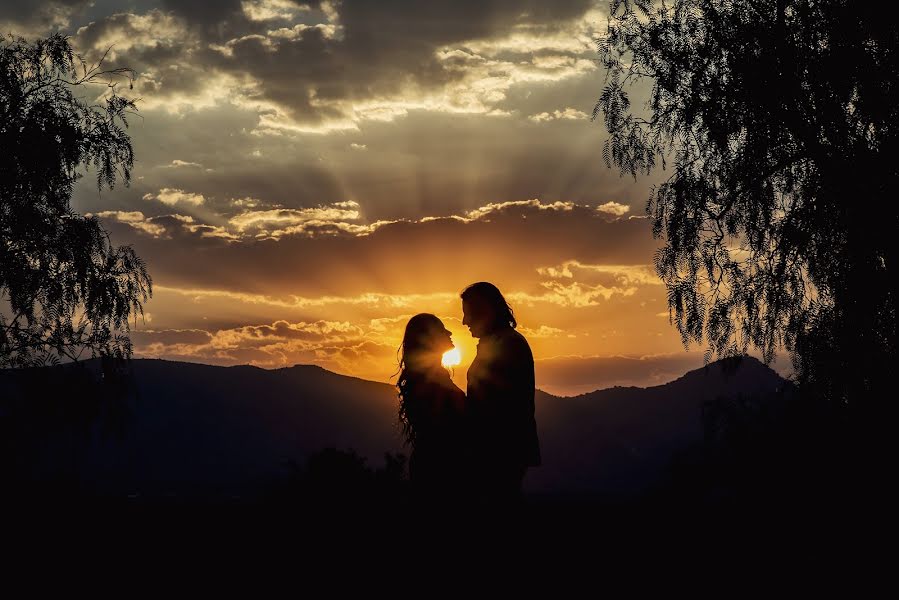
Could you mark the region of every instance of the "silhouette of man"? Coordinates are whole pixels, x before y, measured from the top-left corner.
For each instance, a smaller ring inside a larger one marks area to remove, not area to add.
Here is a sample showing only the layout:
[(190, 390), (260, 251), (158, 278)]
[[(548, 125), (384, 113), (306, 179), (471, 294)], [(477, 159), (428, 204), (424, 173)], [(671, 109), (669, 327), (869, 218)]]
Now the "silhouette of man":
[(528, 467), (541, 465), (541, 460), (535, 418), (535, 385), (533, 356), (527, 340), (514, 328), (518, 325), (511, 309), (496, 286), (487, 282), (477, 282), (462, 291), (463, 324), (469, 327), (472, 335), (479, 339), (476, 356), (467, 373), (467, 415), (471, 440), (473, 482), (475, 494), (488, 502), (513, 503), (520, 499), (522, 482)]

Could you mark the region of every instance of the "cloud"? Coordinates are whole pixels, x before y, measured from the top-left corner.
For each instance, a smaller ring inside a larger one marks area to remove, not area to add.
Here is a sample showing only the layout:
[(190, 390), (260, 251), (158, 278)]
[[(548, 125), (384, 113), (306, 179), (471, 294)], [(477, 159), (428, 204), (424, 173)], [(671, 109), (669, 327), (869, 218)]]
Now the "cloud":
[[(236, 292), (225, 290), (179, 288), (164, 286), (155, 286), (154, 289), (188, 297), (196, 301), (207, 299), (223, 298), (249, 304), (261, 304), (281, 308), (303, 308), (342, 305), (356, 306), (365, 305), (393, 309), (414, 307), (436, 302), (440, 303), (457, 301), (458, 293), (406, 294), (392, 294), (372, 292), (354, 295), (329, 295), (314, 297), (306, 297), (293, 295), (285, 296), (277, 296)], [(375, 320), (382, 323), (387, 321)]]
[(558, 120), (585, 120), (590, 118), (588, 114), (573, 108), (569, 107), (562, 110), (556, 110), (551, 113), (545, 112), (529, 116), (528, 119), (536, 123)]
[[(279, 320), (267, 325), (249, 325), (237, 328), (217, 331), (211, 338), (209, 342), (211, 346), (219, 349), (226, 348), (236, 348), (248, 346), (268, 346), (276, 342), (281, 342), (289, 340), (297, 340), (307, 342), (320, 342), (325, 341), (331, 344), (348, 340), (354, 340), (363, 335), (363, 331), (358, 327), (347, 322), (338, 322), (322, 320), (311, 323), (302, 322), (292, 323), (285, 320)], [(302, 348), (307, 349), (307, 345)]]
[(252, 235), (256, 238), (278, 239), (283, 236), (299, 234), (346, 233), (357, 235), (369, 233), (381, 223), (366, 225), (355, 223), (360, 220), (359, 204), (353, 201), (342, 201), (331, 205), (300, 209), (277, 208), (264, 210), (247, 210), (228, 219), (228, 226), (239, 234)]
[(199, 168), (203, 168), (202, 164), (195, 162), (185, 161), (178, 159), (173, 159), (170, 164), (166, 165), (162, 165), (162, 168), (179, 168), (188, 167)]
[(148, 193), (143, 196), (143, 200), (157, 200), (169, 206), (174, 206), (178, 204), (185, 204), (193, 206), (201, 206), (205, 201), (203, 194), (190, 193), (180, 189), (170, 188), (163, 188), (156, 194)]
[(490, 57), (531, 55), (544, 56), (549, 53), (549, 57), (543, 60), (551, 60), (563, 53), (578, 55), (593, 52), (595, 32), (599, 30), (600, 25), (605, 18), (602, 12), (586, 3), (583, 7), (585, 11), (569, 22), (544, 23), (534, 22), (516, 23), (511, 30), (498, 34), (468, 41), (465, 45), (472, 52)]
[[(359, 199), (373, 221), (463, 212), (493, 199), (538, 197), (591, 203), (596, 190), (627, 204), (638, 194), (614, 172), (586, 159), (587, 138), (596, 148), (596, 125), (562, 121), (542, 124), (539, 142), (533, 138), (533, 127), (523, 127), (528, 115), (592, 106), (596, 75), (591, 36), (596, 24), (586, 18), (595, 2), (538, 8), (549, 14), (519, 17), (512, 9), (535, 10), (519, 1), (487, 9), (498, 14), (497, 23), (472, 29), (475, 35), (454, 36), (446, 43), (427, 42), (438, 77), (400, 67), (411, 56), (399, 52), (394, 66), (385, 56), (357, 79), (357, 63), (335, 59), (379, 33), (370, 31), (376, 23), (407, 18), (380, 14), (368, 29), (360, 20), (342, 36), (329, 37), (315, 28), (332, 24), (321, 5), (312, 3), (289, 22), (247, 20), (238, 0), (199, 10), (164, 2), (155, 18), (164, 32), (171, 22), (178, 31), (157, 41), (146, 35), (145, 24), (92, 11), (93, 22), (82, 32), (88, 48), (88, 33), (141, 38), (116, 56), (115, 65), (129, 65), (138, 72), (135, 91), (143, 118), (131, 122), (139, 160), (145, 165), (164, 165), (178, 159), (216, 169), (212, 177), (199, 168), (144, 169), (147, 193), (170, 187), (204, 195), (208, 203), (247, 196), (264, 199), (266, 207), (302, 208), (348, 198)], [(341, 130), (354, 134), (312, 137), (292, 133)], [(337, 7), (336, 24), (359, 7)], [(154, 23), (141, 2), (133, 10), (146, 22)], [(366, 151), (347, 152), (350, 142), (366, 147)], [(587, 42), (576, 47), (564, 44), (576, 37)], [(321, 50), (321, 63), (304, 53)], [(229, 46), (230, 58), (211, 48)], [(247, 160), (251, 151), (259, 150), (262, 156)], [(516, 44), (501, 41), (514, 33)]]
[(548, 303), (560, 306), (580, 308), (599, 305), (601, 300), (609, 300), (613, 295), (630, 296), (635, 294), (637, 290), (636, 286), (624, 287), (608, 287), (601, 284), (591, 285), (576, 283), (567, 284), (555, 281), (540, 283), (548, 291), (538, 294), (515, 292), (507, 296), (516, 302), (533, 305), (535, 303)]
[[(606, 273), (600, 268), (583, 268), (575, 281), (540, 281), (536, 276), (539, 268), (577, 269), (579, 265), (645, 265), (651, 258), (652, 235), (645, 220), (615, 219), (592, 206), (563, 201), (545, 202), (536, 199), (489, 204), (462, 214), (418, 219), (366, 222), (357, 203), (345, 201), (304, 209), (249, 209), (221, 219), (222, 225), (207, 220), (186, 222), (170, 217), (155, 217), (153, 223), (166, 226), (165, 244), (144, 238), (135, 241), (137, 251), (153, 265), (158, 283), (175, 287), (318, 297), (323, 291), (338, 290), (340, 295), (383, 291), (386, 295), (445, 292), (447, 284), (460, 290), (468, 283), (501, 274), (507, 288), (516, 288), (523, 301), (590, 306), (615, 294), (631, 294), (630, 289), (645, 283), (636, 279), (641, 271)], [(196, 253), (204, 260), (184, 261), (183, 256)], [(127, 243), (127, 229), (113, 232)]]
[(628, 265), (586, 264), (576, 260), (568, 260), (561, 264), (547, 267), (538, 267), (537, 272), (542, 275), (557, 279), (599, 280), (609, 283), (617, 283), (628, 286), (635, 285), (663, 285), (655, 271), (653, 266), (649, 264)]
[(199, 329), (178, 329), (156, 330), (145, 330), (135, 329), (129, 335), (135, 346), (140, 347), (155, 345), (158, 348), (162, 346), (194, 346), (208, 344), (213, 338), (212, 334), (205, 330)]
[(75, 33), (77, 47), (82, 51), (94, 54), (109, 51), (107, 58), (110, 62), (124, 56), (132, 56), (138, 51), (158, 51), (170, 48), (179, 48), (179, 53), (193, 47), (191, 43), (192, 35), (185, 23), (173, 14), (154, 8), (144, 14), (117, 13), (79, 28)]
[(177, 115), (209, 108), (252, 93), (254, 82), (247, 74), (230, 74), (211, 67), (202, 55), (210, 51), (202, 29), (198, 29), (178, 11), (154, 8), (142, 14), (120, 13), (105, 16), (77, 29), (72, 39), (74, 47), (89, 61), (95, 63), (106, 53), (104, 67), (127, 66), (136, 73), (132, 90), (118, 89), (119, 93), (135, 98), (141, 111), (159, 109)]
[(79, 15), (91, 4), (90, 0), (46, 0), (37, 2), (6, 2), (0, 3), (0, 30), (3, 34), (10, 32), (27, 38), (40, 37), (66, 28), (71, 22), (73, 18)]
[(493, 214), (507, 214), (511, 212), (518, 212), (520, 215), (529, 210), (535, 209), (539, 211), (570, 211), (575, 207), (575, 203), (559, 201), (545, 204), (539, 199), (532, 199), (520, 201), (511, 201), (496, 203), (490, 203), (476, 209), (467, 212), (466, 217), (471, 220), (484, 219), (488, 219)]
[[(196, 234), (203, 238), (216, 238), (231, 242), (237, 241), (239, 238), (222, 227), (209, 225), (196, 222), (192, 216), (176, 214), (165, 214), (147, 218), (141, 211), (99, 211), (96, 216), (124, 224), (153, 238), (170, 240), (179, 231), (185, 231)], [(92, 216), (92, 212), (85, 215)]]
[(665, 294), (650, 267), (655, 242), (648, 221), (628, 218), (653, 183), (650, 177), (635, 183), (596, 162), (604, 133), (599, 125), (573, 119), (593, 105), (599, 83), (593, 36), (606, 24), (593, 1), (532, 2), (527, 0), (413, 2), (409, 0), (347, 1), (340, 3), (224, 0), (207, 4), (167, 0), (140, 2), (130, 5), (133, 15), (113, 15), (103, 2), (86, 13), (93, 22), (74, 22), (75, 41), (91, 60), (114, 43), (109, 65), (134, 67), (141, 117), (130, 122), (137, 158), (133, 186), (98, 195), (87, 177), (78, 185), (72, 205), (101, 217), (116, 244), (132, 243), (154, 276), (153, 329), (140, 339), (138, 354), (218, 364), (250, 363), (270, 367), (312, 362), (342, 372), (385, 381), (394, 370), (398, 342), (409, 317), (421, 311), (437, 314), (453, 332), (466, 361), (477, 343), (460, 324), (459, 291), (473, 281), (492, 280), (508, 295), (537, 357), (625, 353), (629, 356), (680, 349), (678, 333), (655, 315), (665, 309)]
[[(395, 221), (377, 221), (367, 223), (363, 221), (360, 204), (354, 201), (341, 201), (314, 207), (294, 209), (281, 207), (261, 208), (261, 200), (247, 197), (229, 200), (229, 206), (245, 209), (229, 217), (221, 216), (227, 224), (219, 226), (196, 222), (192, 216), (168, 215), (178, 220), (171, 225), (194, 232), (204, 228), (217, 230), (232, 240), (252, 240), (267, 239), (276, 240), (290, 236), (345, 235), (359, 237), (369, 235), (380, 228), (399, 223)], [(460, 215), (450, 215), (439, 217), (427, 217), (417, 220), (405, 220), (410, 224), (421, 224), (442, 221), (454, 221), (465, 223), (478, 221), (489, 222), (495, 219), (528, 218), (528, 213), (585, 211), (590, 208), (570, 202), (560, 201), (545, 203), (538, 199), (488, 204)], [(179, 189), (164, 188), (157, 194), (144, 194), (143, 200), (158, 200), (167, 205), (186, 204), (196, 206), (204, 205), (205, 199), (201, 194), (189, 193)], [(116, 217), (115, 211), (107, 211), (98, 215), (112, 218)], [(117, 218), (123, 222), (127, 219)]]
[(296, 17), (299, 13), (311, 10), (310, 6), (305, 6), (291, 0), (241, 0), (241, 8), (245, 16), (252, 21), (290, 20)]
[(630, 211), (630, 207), (629, 206), (612, 201), (596, 206), (597, 211), (617, 216), (622, 216)]
[(249, 197), (242, 198), (236, 199), (231, 199), (230, 203), (232, 206), (244, 208), (256, 208), (262, 205), (264, 203), (260, 200), (255, 198)]
[(249, 364), (270, 368), (284, 367), (301, 362), (313, 362), (334, 370), (351, 373), (363, 361), (382, 371), (391, 354), (395, 355), (396, 345), (393, 340), (388, 343), (369, 338), (363, 328), (345, 321), (318, 320), (313, 322), (289, 322), (285, 320), (277, 320), (269, 324), (248, 325), (211, 331), (198, 329), (134, 330), (131, 335), (136, 355), (143, 357), (164, 357), (213, 364)]
[(400, 327), (404, 328), (409, 319), (414, 315), (410, 314), (402, 314), (394, 317), (390, 317), (371, 319), (368, 324), (368, 329), (373, 332), (383, 333), (393, 329)]
[(545, 325), (540, 325), (540, 327), (535, 329), (524, 327), (519, 327), (518, 330), (520, 332), (528, 338), (551, 338), (570, 335), (563, 330)]
[[(595, 27), (591, 0), (562, 0), (537, 6), (526, 0), (508, 0), (486, 3), (475, 0), (439, 0), (423, 4), (409, 0), (386, 0), (379, 2), (294, 2), (287, 0), (245, 0), (216, 3), (215, 7), (199, 8), (177, 1), (141, 14), (112, 14), (78, 29), (76, 38), (79, 49), (97, 53), (114, 44), (110, 59), (133, 67), (139, 74), (134, 90), (148, 105), (178, 112), (229, 101), (259, 114), (258, 133), (325, 133), (358, 129), (364, 121), (389, 121), (416, 111), (500, 115), (511, 114), (500, 106), (514, 85), (558, 81), (596, 70), (591, 39)], [(513, 55), (523, 52), (534, 54), (527, 61)]]
[(609, 301), (613, 296), (626, 297), (634, 296), (641, 287), (662, 285), (652, 266), (647, 264), (625, 265), (603, 264), (585, 264), (577, 260), (569, 260), (557, 265), (537, 267), (536, 273), (551, 280), (538, 283), (544, 291), (536, 293), (515, 292), (509, 296), (517, 302), (529, 305), (544, 303), (567, 307), (581, 308), (600, 305), (603, 301)]
[[(156, 223), (151, 219), (147, 219), (143, 213), (139, 211), (102, 211), (95, 214), (97, 216), (106, 219), (111, 219), (123, 223), (136, 230), (140, 231), (153, 237), (160, 237), (165, 234), (166, 229), (163, 225)], [(90, 213), (85, 213), (87, 217), (94, 216)]]

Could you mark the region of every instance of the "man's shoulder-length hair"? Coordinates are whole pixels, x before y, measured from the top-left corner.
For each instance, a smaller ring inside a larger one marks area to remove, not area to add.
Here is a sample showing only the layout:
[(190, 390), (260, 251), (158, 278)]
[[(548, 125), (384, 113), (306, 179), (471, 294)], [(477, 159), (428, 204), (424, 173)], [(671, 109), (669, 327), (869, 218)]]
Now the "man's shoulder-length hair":
[(489, 306), (497, 317), (497, 321), (508, 325), (513, 328), (517, 328), (517, 323), (513, 311), (498, 288), (494, 284), (487, 282), (477, 282), (466, 287), (460, 295), (463, 301), (473, 302), (485, 306)]

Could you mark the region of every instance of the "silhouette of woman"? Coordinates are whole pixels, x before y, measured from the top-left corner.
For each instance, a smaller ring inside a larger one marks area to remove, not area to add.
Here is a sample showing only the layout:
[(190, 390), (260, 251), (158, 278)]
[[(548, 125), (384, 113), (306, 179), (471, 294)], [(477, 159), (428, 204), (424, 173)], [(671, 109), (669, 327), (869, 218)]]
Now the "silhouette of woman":
[(406, 441), (412, 448), (409, 464), (410, 476), (415, 496), (420, 500), (441, 502), (448, 500), (461, 491), (464, 470), (463, 432), (465, 395), (451, 380), (449, 372), (441, 363), (443, 353), (453, 348), (451, 334), (437, 316), (423, 312), (411, 318), (406, 327), (402, 344), (397, 385), (399, 393), (399, 416)]

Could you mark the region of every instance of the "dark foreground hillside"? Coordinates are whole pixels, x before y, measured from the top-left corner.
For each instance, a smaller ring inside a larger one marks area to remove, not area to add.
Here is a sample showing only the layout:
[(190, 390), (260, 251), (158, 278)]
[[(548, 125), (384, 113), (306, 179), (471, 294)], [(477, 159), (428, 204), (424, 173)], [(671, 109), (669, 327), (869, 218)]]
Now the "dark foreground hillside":
[[(4, 443), (3, 466), (12, 494), (67, 495), (124, 499), (130, 502), (246, 502), (269, 498), (288, 490), (303, 496), (319, 485), (335, 487), (341, 495), (358, 495), (363, 481), (395, 482), (402, 479), (404, 452), (396, 420), (396, 395), (393, 386), (339, 375), (311, 365), (269, 371), (249, 366), (222, 367), (139, 358), (126, 369), (110, 371), (102, 383), (100, 362), (0, 373), (0, 420)], [(529, 502), (552, 503), (561, 498), (585, 498), (607, 502), (630, 502), (676, 487), (708, 466), (703, 454), (713, 429), (721, 430), (716, 410), (733, 422), (735, 415), (758, 415), (782, 404), (787, 382), (753, 358), (736, 362), (719, 361), (664, 385), (648, 388), (613, 388), (575, 397), (557, 397), (537, 391), (537, 419), (544, 464), (528, 474), (525, 485)], [(702, 494), (722, 492), (706, 488)]]

